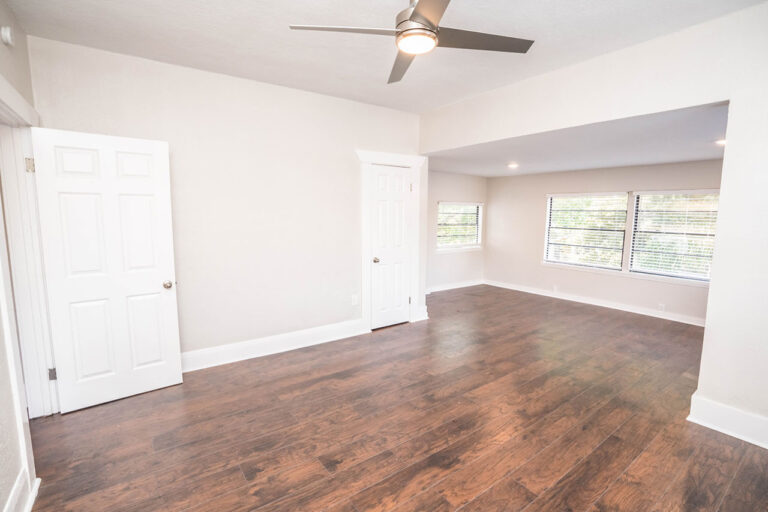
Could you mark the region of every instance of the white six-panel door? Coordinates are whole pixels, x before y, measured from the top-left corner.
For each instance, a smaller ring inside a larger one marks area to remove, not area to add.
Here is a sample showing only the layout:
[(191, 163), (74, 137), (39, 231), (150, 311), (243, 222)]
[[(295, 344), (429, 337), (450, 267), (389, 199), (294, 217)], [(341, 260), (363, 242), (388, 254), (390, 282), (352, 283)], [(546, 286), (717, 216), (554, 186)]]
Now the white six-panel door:
[(43, 252), (61, 411), (66, 412), (182, 382), (172, 237), (168, 143), (64, 131), (32, 128)]
[(408, 231), (408, 209), (410, 205), (411, 184), (409, 180), (410, 169), (376, 164), (372, 169), (374, 173), (373, 182), (374, 191), (371, 233), (371, 246), (373, 255), (371, 276), (372, 298), (371, 306), (372, 328), (376, 328), (409, 321), (410, 249)]

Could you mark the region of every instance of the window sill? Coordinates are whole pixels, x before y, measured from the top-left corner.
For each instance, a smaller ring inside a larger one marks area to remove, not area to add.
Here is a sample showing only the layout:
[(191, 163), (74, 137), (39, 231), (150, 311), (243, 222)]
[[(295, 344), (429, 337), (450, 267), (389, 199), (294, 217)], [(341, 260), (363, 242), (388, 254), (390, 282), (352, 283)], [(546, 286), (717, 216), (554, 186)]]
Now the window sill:
[(660, 282), (669, 284), (680, 285), (703, 288), (709, 288), (709, 282), (676, 277), (637, 273), (626, 270), (614, 270), (597, 268), (544, 261), (542, 261), (542, 266), (568, 270), (572, 270), (625, 278), (636, 279)]
[(483, 247), (481, 246), (461, 246), (463, 247), (437, 248), (436, 251), (437, 254), (459, 253), (466, 252), (473, 252), (482, 251)]

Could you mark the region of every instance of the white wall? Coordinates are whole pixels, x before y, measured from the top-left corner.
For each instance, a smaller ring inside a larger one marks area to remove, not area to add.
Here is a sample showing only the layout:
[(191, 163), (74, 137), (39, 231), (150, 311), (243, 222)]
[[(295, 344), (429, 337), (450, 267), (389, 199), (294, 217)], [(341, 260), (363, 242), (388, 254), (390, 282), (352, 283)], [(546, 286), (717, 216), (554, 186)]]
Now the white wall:
[(35, 103), (44, 127), (165, 140), (170, 142), (173, 213), (182, 351), (189, 351), (360, 318), (360, 306), (352, 301), (361, 289), (360, 166), (355, 149), (416, 154), (418, 139), (418, 117), (411, 114), (277, 86), (36, 38), (29, 38)]
[[(708, 288), (699, 282), (668, 278), (652, 278), (629, 273), (543, 263), (547, 194), (709, 189), (719, 189), (722, 161), (710, 161), (534, 174), (488, 179), (487, 231), (485, 257), (485, 276), (487, 280), (542, 293), (581, 298), (585, 300), (702, 325), (705, 317)], [(663, 310), (658, 309), (660, 303), (666, 305)]]
[(461, 101), (422, 115), (421, 151), (430, 152), (516, 136), (620, 118), (725, 101), (729, 101), (728, 145), (724, 157), (718, 232), (713, 264), (699, 387), (694, 396), (691, 419), (768, 446), (768, 342), (768, 272), (764, 263), (768, 258), (768, 232), (765, 228), (768, 210), (764, 197), (768, 182), (768, 64), (768, 1), (752, 7), (684, 30)]
[(486, 203), (486, 178), (475, 176), (429, 171), (428, 245), (427, 291), (434, 291), (466, 285), (480, 282), (483, 278), (483, 249), (465, 249), (437, 250), (437, 225), (438, 203), (442, 201)]

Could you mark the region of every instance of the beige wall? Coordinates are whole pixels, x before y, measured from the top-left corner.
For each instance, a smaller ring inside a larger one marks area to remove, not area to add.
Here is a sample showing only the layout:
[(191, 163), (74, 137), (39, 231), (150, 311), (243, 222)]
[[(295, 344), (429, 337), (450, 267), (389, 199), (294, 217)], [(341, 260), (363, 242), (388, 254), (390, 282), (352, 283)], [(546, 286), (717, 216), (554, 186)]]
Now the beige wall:
[(476, 176), (430, 171), (429, 176), (428, 236), (428, 252), (427, 287), (428, 291), (461, 285), (479, 281), (483, 279), (483, 250), (472, 249), (468, 250), (462, 249), (437, 251), (437, 222), (438, 202), (442, 201), (455, 202), (486, 202), (486, 178)]
[(4, 340), (0, 345), (0, 506), (4, 506), (7, 502), (22, 465), (20, 449), (18, 427), (18, 420), (15, 415), (15, 406), (12, 393), (11, 378), (9, 371), (9, 363), (7, 356), (8, 350), (3, 346)]
[(530, 288), (544, 292), (584, 298), (598, 302), (610, 303), (652, 313), (660, 312), (659, 303), (665, 304), (664, 314), (702, 323), (705, 317), (708, 288), (699, 283), (676, 279), (653, 279), (623, 272), (584, 269), (543, 263), (547, 194), (568, 193), (627, 192), (631, 191), (713, 189), (719, 188), (722, 162), (718, 160), (675, 164), (535, 174), (489, 179), (485, 260), (485, 279), (525, 288)]
[(36, 105), (45, 127), (164, 140), (170, 142), (173, 213), (182, 351), (188, 351), (359, 318), (362, 312), (352, 296), (360, 297), (361, 283), (360, 168), (355, 149), (417, 154), (418, 119), (416, 115), (297, 90), (31, 37), (29, 38)]
[(13, 13), (3, 0), (0, 0), (0, 26), (11, 26), (13, 31), (15, 44), (12, 48), (0, 43), (0, 73), (29, 103), (33, 103), (33, 97), (26, 34), (18, 23)]
[(723, 162), (718, 233), (713, 262), (699, 385), (692, 402), (691, 420), (768, 446), (768, 372), (764, 371), (768, 360), (768, 315), (768, 273), (764, 272), (768, 253), (768, 231), (764, 226), (768, 211), (764, 195), (768, 182), (768, 122), (768, 59), (764, 58), (768, 42), (768, 1), (683, 30), (460, 101), (421, 115), (421, 151), (429, 152), (556, 129), (724, 101), (729, 101), (728, 141)]

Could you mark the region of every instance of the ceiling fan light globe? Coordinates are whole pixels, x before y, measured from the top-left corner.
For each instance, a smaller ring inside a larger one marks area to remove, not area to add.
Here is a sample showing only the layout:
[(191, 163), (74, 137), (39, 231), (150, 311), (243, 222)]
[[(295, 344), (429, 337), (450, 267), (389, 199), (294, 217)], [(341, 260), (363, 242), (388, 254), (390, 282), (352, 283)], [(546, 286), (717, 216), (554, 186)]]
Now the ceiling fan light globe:
[(428, 53), (437, 46), (437, 37), (436, 33), (425, 29), (411, 29), (403, 32), (397, 35), (396, 43), (400, 51), (412, 55), (420, 55)]

